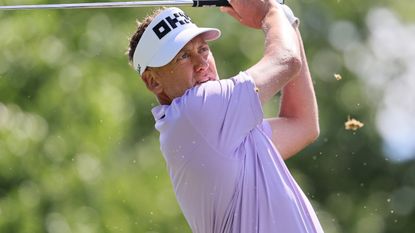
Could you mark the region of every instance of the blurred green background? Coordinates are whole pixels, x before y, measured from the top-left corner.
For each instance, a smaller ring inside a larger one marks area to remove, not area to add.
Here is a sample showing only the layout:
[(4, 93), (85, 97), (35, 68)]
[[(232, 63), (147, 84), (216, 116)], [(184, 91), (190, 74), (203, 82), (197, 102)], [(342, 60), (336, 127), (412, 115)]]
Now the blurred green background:
[[(158, 137), (150, 111), (158, 102), (148, 91), (128, 63), (125, 54), (129, 37), (135, 29), (135, 20), (148, 14), (153, 8), (124, 9), (51, 10), (0, 12), (0, 233), (103, 233), (112, 232), (165, 233), (190, 231), (176, 203), (163, 158), (159, 150)], [(286, 0), (301, 20), (301, 29), (319, 102), (321, 133), (318, 140), (298, 155), (287, 161), (288, 166), (312, 202), (327, 233), (345, 233), (349, 232), (378, 233), (414, 232), (415, 225), (415, 103), (415, 0), (322, 0)], [(200, 25), (220, 28), (223, 34), (221, 39), (211, 43), (221, 78), (227, 78), (247, 68), (260, 59), (263, 49), (263, 32), (244, 28), (216, 8), (186, 9), (192, 19)], [(365, 123), (364, 127), (356, 131), (345, 130), (344, 124), (349, 115)], [(2, 5), (58, 2), (42, 0), (0, 0)], [(265, 109), (267, 117), (277, 113), (278, 100), (277, 96)], [(333, 74), (341, 74), (342, 80), (336, 80)]]

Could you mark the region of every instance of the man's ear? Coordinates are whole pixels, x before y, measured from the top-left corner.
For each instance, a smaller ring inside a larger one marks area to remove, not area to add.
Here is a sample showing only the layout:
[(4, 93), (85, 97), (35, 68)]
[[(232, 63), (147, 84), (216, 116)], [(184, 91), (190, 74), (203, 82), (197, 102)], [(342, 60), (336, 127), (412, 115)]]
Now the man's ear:
[(163, 90), (161, 85), (159, 81), (157, 79), (153, 71), (149, 70), (147, 70), (142, 74), (142, 78), (144, 82), (146, 85), (147, 89), (154, 93), (156, 95), (160, 94)]

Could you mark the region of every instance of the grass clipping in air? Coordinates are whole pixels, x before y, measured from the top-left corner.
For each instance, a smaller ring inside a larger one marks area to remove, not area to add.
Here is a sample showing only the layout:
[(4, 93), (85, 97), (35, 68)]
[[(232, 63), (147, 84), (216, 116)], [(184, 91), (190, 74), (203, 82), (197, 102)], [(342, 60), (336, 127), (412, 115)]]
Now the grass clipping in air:
[(339, 74), (334, 74), (334, 78), (338, 81), (342, 79), (342, 76)]
[(356, 131), (358, 129), (363, 127), (364, 125), (363, 123), (353, 118), (350, 118), (350, 116), (348, 116), (348, 120), (345, 123), (345, 129), (347, 130), (351, 130)]

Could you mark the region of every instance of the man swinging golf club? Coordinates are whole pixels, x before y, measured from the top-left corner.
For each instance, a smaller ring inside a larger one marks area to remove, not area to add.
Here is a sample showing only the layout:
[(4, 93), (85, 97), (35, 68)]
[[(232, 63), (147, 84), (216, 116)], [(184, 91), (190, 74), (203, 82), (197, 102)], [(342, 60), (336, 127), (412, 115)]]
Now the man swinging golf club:
[[(296, 19), (289, 8), (272, 0), (231, 0), (231, 7), (224, 7), (220, 10), (237, 19), (242, 25), (263, 30), (265, 34), (265, 50), (262, 59), (251, 67), (228, 79), (219, 80), (214, 58), (207, 43), (218, 38), (221, 32), (217, 29), (197, 27), (184, 12), (177, 8), (166, 8), (144, 19), (130, 40), (129, 59), (150, 91), (156, 96), (160, 104), (152, 109), (160, 139), (161, 150), (166, 161), (178, 202), (192, 231), (196, 233), (310, 233), (323, 232), (312, 206), (288, 170), (283, 160), (294, 155), (317, 138), (319, 130), (316, 99)], [(282, 92), (279, 116), (269, 119), (263, 119), (262, 106), (281, 90)]]

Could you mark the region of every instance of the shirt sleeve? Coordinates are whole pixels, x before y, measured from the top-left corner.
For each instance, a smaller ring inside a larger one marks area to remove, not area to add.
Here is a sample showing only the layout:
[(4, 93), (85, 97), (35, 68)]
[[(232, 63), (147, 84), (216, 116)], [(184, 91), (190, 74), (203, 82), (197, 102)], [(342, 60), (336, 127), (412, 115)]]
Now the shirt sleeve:
[(236, 76), (229, 79), (209, 82), (187, 91), (181, 100), (184, 108), (184, 115), (192, 126), (197, 129), (207, 142), (216, 148), (227, 150), (233, 150), (241, 143), (251, 130), (263, 122), (263, 113), (259, 97), (253, 80), (248, 74), (241, 72)]
[(263, 120), (263, 121), (260, 128), (269, 138), (272, 138), (272, 129), (270, 124), (268, 120)]

